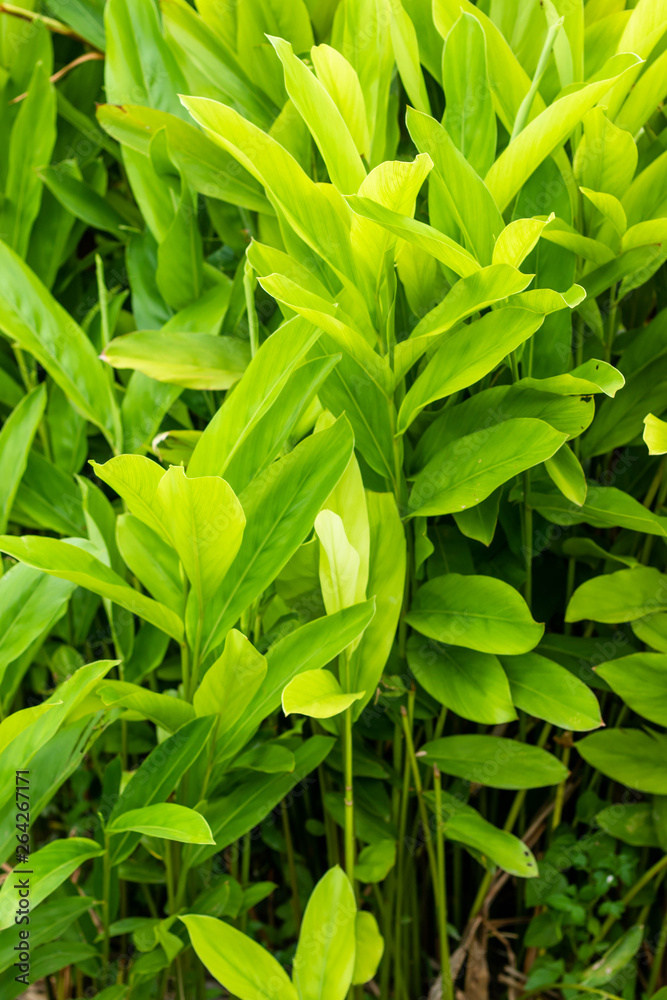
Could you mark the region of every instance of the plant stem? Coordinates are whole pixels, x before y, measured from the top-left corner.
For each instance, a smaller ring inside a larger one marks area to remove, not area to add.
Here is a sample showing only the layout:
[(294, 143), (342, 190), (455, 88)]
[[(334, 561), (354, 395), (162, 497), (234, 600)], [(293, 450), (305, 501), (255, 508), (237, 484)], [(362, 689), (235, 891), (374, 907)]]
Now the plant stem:
[(651, 997), (656, 989), (661, 971), (667, 942), (667, 910), (666, 908), (661, 926), (651, 968), (647, 991), (647, 995)]
[(548, 27), (547, 34), (529, 90), (521, 103), (516, 116), (512, 132), (511, 138), (513, 141), (526, 125), (531, 108), (550, 57), (556, 37), (563, 23), (563, 18), (560, 18)]
[(352, 707), (348, 707), (345, 712), (344, 721), (344, 746), (345, 750), (344, 773), (345, 794), (344, 801), (344, 846), (345, 868), (347, 874), (354, 887), (355, 843), (353, 779)]
[[(401, 712), (407, 755), (410, 761), (416, 791), (424, 838), (432, 878), (434, 885), (434, 892), (437, 909), (440, 895), (437, 864), (431, 836), (427, 810), (423, 795), (422, 783), (413, 743), (411, 727), (408, 723), (408, 717), (406, 708), (401, 705)], [(443, 1000), (451, 1000), (452, 992), (451, 975), (449, 969), (448, 955), (445, 951), (442, 970), (442, 990)], [(445, 935), (446, 933), (446, 917), (445, 919)]]
[(284, 803), (281, 811), (283, 830), (286, 846), (286, 850), (291, 889), (291, 903), (296, 933), (298, 934), (301, 921), (300, 904), (298, 892), (298, 885), (293, 844), (286, 807)]
[[(557, 789), (553, 814), (552, 818), (551, 829), (555, 830), (561, 822), (564, 799), (565, 784), (567, 779), (565, 777), (558, 785)], [(566, 768), (568, 767), (571, 750), (570, 746), (563, 747), (562, 762)], [(566, 736), (572, 735), (567, 733)]]
[(244, 263), (244, 276), (243, 281), (247, 311), (249, 338), (252, 358), (256, 354), (259, 344), (259, 327), (254, 298), (255, 280), (253, 269), (247, 257)]
[(447, 903), (445, 857), (444, 834), (444, 825), (442, 817), (441, 775), (438, 767), (434, 765), (434, 782), (437, 836), (436, 841), (438, 881), (437, 882), (437, 889), (439, 897), (438, 908), (438, 919), (442, 988), (443, 997), (452, 996), (453, 985), (451, 979), (447, 925)]
[(103, 903), (104, 933), (103, 956), (105, 966), (108, 966), (110, 955), (110, 893), (111, 871), (109, 836), (105, 828), (104, 835), (103, 880)]

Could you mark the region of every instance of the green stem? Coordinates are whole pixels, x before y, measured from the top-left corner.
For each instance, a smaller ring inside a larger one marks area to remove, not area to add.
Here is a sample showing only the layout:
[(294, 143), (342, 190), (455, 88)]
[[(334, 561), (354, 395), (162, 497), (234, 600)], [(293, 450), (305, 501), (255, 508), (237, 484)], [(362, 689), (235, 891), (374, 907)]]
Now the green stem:
[(344, 723), (344, 784), (345, 788), (344, 801), (344, 847), (345, 869), (350, 880), (354, 886), (354, 870), (356, 850), (355, 845), (353, 776), (352, 706), (345, 710)]
[(528, 92), (522, 101), (516, 116), (511, 137), (513, 141), (526, 125), (531, 108), (550, 57), (556, 37), (563, 23), (563, 18), (560, 18), (548, 27), (546, 38), (540, 55), (535, 73)]
[(528, 501), (531, 480), (529, 471), (525, 471), (523, 479), (524, 491), (524, 517), (523, 521), (524, 535), (524, 547), (526, 578), (524, 589), (524, 596), (528, 608), (532, 610), (532, 566), (533, 554), (532, 550), (533, 540), (533, 511)]
[(651, 968), (647, 992), (648, 997), (652, 997), (656, 989), (662, 968), (665, 951), (667, 944), (667, 910), (666, 908), (661, 926)]
[[(431, 836), (427, 810), (423, 795), (423, 790), (421, 777), (413, 743), (411, 727), (408, 722), (408, 716), (406, 708), (401, 705), (401, 715), (406, 744), (407, 757), (410, 761), (413, 778), (417, 794), (418, 804), (424, 838), (434, 889), (437, 907), (439, 894), (438, 887), (438, 870)], [(443, 968), (443, 974), (442, 987), (444, 1000), (452, 1000), (451, 976), (448, 969)]]
[(436, 885), (439, 898), (438, 907), (438, 921), (440, 952), (442, 988), (442, 997), (451, 997), (453, 993), (453, 985), (451, 979), (450, 961), (447, 926), (447, 905), (444, 830), (442, 810), (441, 775), (438, 766), (434, 766), (434, 783), (437, 837), (436, 842), (438, 879)]
[(283, 803), (282, 810), (282, 820), (283, 830), (286, 846), (286, 850), (291, 889), (291, 903), (296, 933), (298, 935), (301, 919), (299, 895), (298, 894), (298, 885), (293, 845), (286, 806)]
[[(551, 829), (555, 830), (561, 822), (564, 799), (565, 785), (567, 779), (565, 778), (559, 783), (557, 788), (554, 809), (552, 819)], [(566, 746), (563, 749), (562, 762), (567, 769), (571, 751), (571, 747)], [(566, 736), (572, 735), (565, 733)]]
[(256, 354), (259, 344), (259, 327), (254, 298), (255, 282), (254, 272), (247, 257), (244, 264), (244, 276), (243, 281), (247, 313), (249, 334), (251, 353), (252, 358)]
[[(403, 977), (404, 971), (402, 945), (403, 939), (403, 900), (406, 834), (407, 826), (407, 816), (409, 801), (410, 761), (406, 751), (404, 759), (403, 785), (398, 827), (399, 833), (397, 847), (394, 950), (394, 966), (395, 994), (396, 1000), (401, 1000), (403, 993)], [(412, 725), (414, 706), (415, 690), (410, 690), (408, 697), (408, 715), (409, 725)]]
[[(245, 891), (248, 887), (250, 880), (251, 846), (252, 843), (250, 833), (248, 833), (243, 838), (242, 845), (241, 883)], [(241, 919), (241, 931), (246, 932), (247, 928), (248, 911), (244, 910)], [(284, 829), (287, 825), (287, 834), (289, 834), (289, 827), (286, 820), (287, 812), (283, 807), (283, 819)], [(291, 846), (291, 837), (290, 839), (290, 848)]]
[(109, 836), (105, 828), (104, 835), (103, 880), (103, 906), (104, 928), (104, 936), (103, 951), (104, 965), (108, 967), (110, 955), (110, 900), (111, 866)]

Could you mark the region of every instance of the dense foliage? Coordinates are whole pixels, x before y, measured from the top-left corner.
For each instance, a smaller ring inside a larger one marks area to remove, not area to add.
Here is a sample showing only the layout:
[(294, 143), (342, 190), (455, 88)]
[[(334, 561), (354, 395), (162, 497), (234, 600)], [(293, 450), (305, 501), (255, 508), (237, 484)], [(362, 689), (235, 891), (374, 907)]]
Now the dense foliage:
[[(28, 0), (0, 6), (0, 333), (0, 545), (5, 555), (0, 582), (0, 847), (0, 993), (11, 1000), (39, 980), (49, 997), (109, 1000), (314, 1000), (521, 997), (665, 998), (667, 921), (659, 888), (667, 870), (667, 421), (667, 121), (667, 1), (654, 0), (196, 0)], [(14, 867), (29, 870), (29, 924), (16, 923), (24, 906)], [(29, 951), (29, 973), (17, 974), (16, 945)]]

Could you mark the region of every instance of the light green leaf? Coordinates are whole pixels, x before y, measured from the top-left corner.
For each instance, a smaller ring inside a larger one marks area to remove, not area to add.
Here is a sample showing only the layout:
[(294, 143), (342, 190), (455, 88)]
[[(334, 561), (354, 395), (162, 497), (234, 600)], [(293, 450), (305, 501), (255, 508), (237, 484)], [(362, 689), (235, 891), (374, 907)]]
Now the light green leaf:
[(546, 224), (551, 221), (551, 217), (543, 220), (530, 218), (517, 219), (509, 223), (498, 236), (493, 251), (492, 264), (498, 264), (505, 263), (518, 268), (536, 244)]
[(602, 725), (599, 705), (594, 694), (582, 680), (561, 665), (535, 652), (531, 652), (522, 655), (501, 657), (501, 662), (508, 679), (513, 703), (524, 712), (546, 721), (565, 730), (584, 731), (597, 728)]
[(615, 396), (616, 392), (625, 385), (625, 378), (618, 370), (606, 362), (595, 359), (591, 359), (565, 374), (539, 379), (526, 378), (522, 380), (522, 384), (549, 392), (567, 395), (584, 395), (602, 392), (611, 397)]
[(163, 521), (174, 548), (198, 597), (200, 610), (203, 615), (205, 603), (215, 595), (237, 554), (242, 541), (245, 524), (245, 517), (242, 507), (230, 486), (222, 478), (209, 476), (196, 478), (187, 477), (182, 467), (171, 466), (161, 479), (155, 492), (155, 507), (162, 512)]
[(468, 387), (492, 370), (509, 354), (536, 332), (544, 321), (544, 316), (525, 309), (508, 307), (489, 312), (476, 322), (453, 330), (443, 341), (423, 372), (417, 378), (405, 396), (399, 412), (397, 427), (398, 433), (404, 433), (423, 407), (434, 401), (445, 397), (460, 389)]
[(365, 692), (345, 693), (336, 678), (330, 671), (322, 669), (301, 672), (285, 687), (282, 697), (282, 704), (285, 715), (296, 713), (306, 715), (312, 718), (330, 718), (344, 711), (357, 700), (363, 697)]
[[(538, 873), (537, 864), (532, 853), (525, 843), (512, 834), (498, 828), (486, 820), (473, 808), (456, 796), (445, 792), (442, 797), (441, 814), (443, 820), (445, 837), (464, 844), (475, 852), (475, 856), (479, 855), (511, 874), (526, 878), (535, 877)], [(436, 814), (435, 793), (428, 791), (424, 796), (430, 809)]]
[[(77, 837), (69, 837), (53, 841), (30, 856), (29, 868), (31, 873), (26, 877), (29, 881), (31, 910), (35, 908), (41, 901), (47, 897), (87, 860), (101, 856), (104, 852), (103, 848), (93, 840)], [(14, 877), (6, 878), (0, 890), (0, 931), (14, 925), (14, 917), (19, 908), (21, 871), (28, 865), (17, 866)]]
[(355, 961), (355, 929), (357, 910), (354, 894), (348, 876), (338, 867), (334, 867), (320, 880), (312, 893), (305, 911), (294, 961), (293, 978), (300, 1000), (345, 1000), (352, 980)]
[(183, 638), (183, 623), (173, 611), (156, 601), (152, 600), (133, 588), (90, 552), (83, 548), (84, 540), (76, 540), (76, 544), (45, 537), (31, 536), (20, 538), (13, 536), (1, 536), (0, 548), (17, 559), (44, 572), (60, 577), (110, 600), (155, 625), (178, 641)]
[(228, 389), (242, 377), (250, 358), (248, 344), (233, 337), (218, 337), (207, 334), (187, 333), (169, 333), (153, 331), (140, 331), (118, 337), (105, 346), (101, 358), (114, 368), (138, 370), (156, 380), (195, 389)]
[(584, 472), (575, 454), (567, 445), (563, 444), (545, 463), (545, 468), (549, 476), (565, 497), (578, 506), (582, 506), (586, 502), (587, 484)]
[(407, 657), (410, 668), (419, 684), (440, 703), (460, 716), (475, 722), (492, 725), (511, 721), (517, 718), (512, 702), (509, 685), (501, 664), (494, 655), (456, 646), (443, 646), (419, 636), (412, 635), (407, 645)]
[(446, 736), (425, 744), (418, 755), (427, 761), (435, 763), (443, 773), (454, 775), (468, 781), (495, 788), (515, 789), (544, 787), (557, 784), (568, 776), (567, 768), (555, 757), (539, 747), (500, 737), (481, 735)]
[(218, 735), (222, 735), (238, 724), (246, 709), (252, 704), (267, 673), (267, 659), (262, 656), (242, 633), (232, 628), (226, 636), (223, 651), (205, 674), (194, 696), (193, 703), (197, 715), (219, 715)]
[(212, 975), (224, 986), (243, 1000), (299, 1000), (297, 993), (283, 969), (271, 954), (250, 938), (225, 922), (211, 917), (191, 914), (178, 917), (186, 926), (196, 954)]
[(575, 590), (566, 611), (565, 621), (570, 622), (586, 619), (611, 623), (627, 622), (667, 608), (667, 577), (652, 567), (638, 567), (631, 569), (626, 569), (588, 580)]
[[(447, 200), (448, 210), (458, 224), (475, 258), (483, 265), (491, 264), (494, 245), (504, 227), (503, 219), (486, 185), (456, 146), (446, 129), (431, 117), (408, 108), (406, 119), (410, 134), (415, 144), (420, 151), (429, 155), (433, 162), (435, 171), (442, 183), (442, 194)], [(459, 274), (471, 273), (461, 271), (456, 269)]]
[(431, 109), (420, 62), (418, 38), (412, 21), (399, 0), (389, 6), (391, 38), (396, 65), (404, 87), (412, 105), (419, 111), (430, 114)]
[(437, 453), (418, 474), (409, 498), (408, 505), (412, 516), (451, 513), (469, 509), (485, 499), (498, 487), (523, 471), (551, 458), (567, 439), (567, 434), (556, 430), (544, 421), (531, 418), (511, 418), (484, 430), (476, 431), (457, 440)]
[(357, 152), (368, 160), (370, 156), (370, 137), (368, 131), (364, 98), (358, 76), (354, 68), (340, 52), (325, 43), (311, 47), (311, 57), (317, 77), (329, 94), (340, 113), (353, 139)]
[(294, 55), (291, 45), (283, 39), (269, 35), (268, 39), (273, 46), (283, 66), (287, 91), (294, 105), (308, 126), (322, 155), (332, 181), (342, 193), (355, 194), (366, 175), (353, 139), (341, 114), (327, 90), (301, 60)]
[(156, 506), (156, 495), (158, 487), (165, 473), (158, 463), (144, 456), (123, 454), (115, 457), (101, 465), (94, 461), (90, 463), (96, 475), (119, 494), (127, 506), (130, 512), (142, 521), (169, 544), (170, 538), (160, 510)]
[(272, 581), (303, 541), (324, 502), (344, 471), (352, 452), (353, 442), (349, 425), (344, 417), (338, 419), (333, 427), (307, 438), (258, 477), (241, 495), (240, 499), (247, 521), (240, 549), (222, 585), (206, 609), (205, 633), (208, 637), (202, 651), (204, 655), (217, 644), (243, 611)]
[(355, 878), (364, 883), (375, 883), (383, 881), (395, 864), (396, 858), (396, 842), (392, 840), (382, 840), (371, 844), (362, 849), (355, 865)]
[(441, 642), (489, 653), (510, 655), (528, 652), (539, 642), (545, 627), (534, 621), (524, 600), (516, 590), (504, 581), (485, 576), (462, 576), (455, 572), (432, 579), (420, 587), (405, 620), (420, 633)]
[(204, 817), (193, 809), (174, 803), (167, 802), (145, 806), (140, 808), (126, 811), (113, 818), (106, 826), (107, 833), (137, 832), (145, 836), (162, 838), (183, 843), (198, 844), (214, 844), (210, 829)]
[(360, 569), (360, 553), (349, 543), (341, 517), (330, 510), (323, 510), (316, 517), (314, 527), (320, 542), (320, 564), (319, 568), (320, 580), (325, 607), (329, 615), (355, 603), (357, 598), (357, 586)]
[(667, 453), (667, 423), (652, 414), (648, 414), (644, 419), (644, 425), (643, 438), (648, 448), (649, 455), (661, 455)]
[(496, 119), (487, 72), (486, 47), (484, 32), (479, 20), (466, 10), (462, 8), (461, 15), (446, 36), (442, 57), (442, 72), (446, 106), (443, 124), (457, 147), (480, 177), (484, 176), (494, 161), (496, 142)]
[(135, 684), (122, 681), (107, 681), (100, 684), (97, 692), (104, 704), (125, 709), (151, 721), (170, 733), (176, 732), (180, 727), (193, 719), (195, 714), (190, 704), (180, 698), (152, 691)]
[(355, 958), (352, 979), (352, 985), (358, 985), (368, 982), (375, 976), (384, 952), (384, 939), (380, 933), (377, 921), (374, 915), (368, 911), (359, 911), (356, 916), (355, 929)]
[(663, 613), (656, 613), (634, 621), (631, 626), (633, 631), (638, 638), (652, 648), (662, 653), (667, 653), (667, 614)]
[(227, 467), (244, 445), (254, 428), (276, 400), (291, 374), (320, 334), (319, 330), (298, 316), (283, 325), (261, 345), (247, 369), (244, 376), (210, 422), (200, 438), (188, 467), (190, 476), (224, 475)]
[(0, 432), (0, 531), (5, 532), (14, 499), (27, 464), (28, 456), (36, 431), (43, 416), (46, 404), (46, 385), (41, 384), (24, 396), (6, 420)]
[(596, 671), (623, 700), (630, 709), (649, 720), (663, 726), (667, 725), (667, 656), (663, 654), (639, 652), (602, 663)]
[(120, 514), (116, 520), (116, 539), (120, 555), (130, 570), (155, 599), (180, 615), (184, 604), (184, 584), (180, 574), (180, 566), (177, 554), (173, 548), (169, 545), (140, 519), (131, 514)]
[(383, 227), (390, 232), (412, 244), (419, 246), (461, 276), (469, 275), (480, 269), (480, 265), (470, 253), (454, 241), (431, 226), (389, 209), (368, 198), (356, 196), (347, 196), (346, 201), (356, 214)]
[(555, 101), (528, 124), (509, 144), (493, 164), (486, 175), (486, 183), (500, 210), (504, 210), (514, 196), (542, 161), (563, 143), (588, 110), (593, 107), (607, 91), (610, 83), (639, 62), (639, 57), (626, 53), (612, 58), (605, 68), (603, 76), (595, 82), (587, 84), (580, 89)]
[(618, 973), (627, 967), (639, 949), (642, 941), (644, 930), (643, 925), (637, 925), (632, 927), (608, 948), (601, 957), (582, 973), (580, 981), (583, 986), (596, 987), (607, 984)]
[(586, 737), (575, 744), (578, 751), (585, 761), (605, 775), (637, 791), (659, 795), (667, 795), (667, 773), (664, 762), (667, 758), (667, 735), (650, 731), (645, 732), (635, 729), (606, 729)]
[(612, 194), (596, 191), (583, 186), (579, 188), (584, 195), (613, 226), (619, 236), (623, 236), (627, 228), (627, 218), (621, 202)]
[(6, 244), (0, 243), (0, 265), (4, 278), (0, 292), (0, 328), (4, 334), (33, 355), (82, 414), (101, 429), (112, 446), (120, 447), (120, 416), (104, 366), (96, 356), (95, 348), (84, 332), (20, 258)]
[(634, 846), (647, 847), (659, 847), (660, 843), (656, 829), (653, 804), (649, 802), (634, 803), (630, 802), (619, 803), (608, 806), (595, 815), (595, 821), (606, 833), (623, 842)]
[(534, 276), (524, 274), (506, 264), (496, 264), (482, 269), (456, 282), (446, 296), (420, 320), (408, 338), (396, 345), (394, 353), (394, 369), (398, 382), (427, 348), (434, 346), (436, 339), (471, 314), (482, 310), (506, 297), (524, 291)]

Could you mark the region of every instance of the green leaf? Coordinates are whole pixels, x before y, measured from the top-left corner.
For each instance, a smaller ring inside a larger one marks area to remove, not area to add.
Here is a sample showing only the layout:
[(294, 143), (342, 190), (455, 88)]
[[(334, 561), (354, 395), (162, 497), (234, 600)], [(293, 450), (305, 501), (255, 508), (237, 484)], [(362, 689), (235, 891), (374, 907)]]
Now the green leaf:
[(667, 614), (661, 613), (656, 613), (634, 621), (631, 626), (633, 631), (638, 638), (652, 648), (662, 653), (667, 653)]
[(595, 821), (604, 831), (622, 842), (635, 846), (648, 847), (659, 847), (660, 843), (656, 830), (653, 805), (649, 802), (630, 803), (612, 804), (596, 814)]
[[(29, 881), (31, 909), (35, 907), (47, 897), (87, 860), (101, 856), (105, 851), (95, 841), (78, 837), (70, 837), (53, 841), (30, 856), (30, 873), (27, 877)], [(20, 873), (27, 865), (16, 866), (14, 877), (6, 878), (0, 890), (0, 931), (14, 925), (14, 918), (19, 906), (21, 887), (19, 883), (22, 877)]]
[(122, 708), (150, 720), (171, 734), (194, 718), (194, 711), (191, 705), (180, 698), (158, 693), (124, 681), (112, 681), (102, 683), (97, 692), (104, 703), (109, 706)]
[(653, 535), (662, 536), (667, 535), (667, 518), (655, 514), (633, 497), (621, 490), (611, 487), (601, 487), (597, 482), (589, 481), (586, 501), (581, 508), (576, 508), (559, 493), (549, 494), (528, 494), (528, 503), (551, 521), (566, 525), (580, 523), (587, 523), (596, 527), (623, 527)]
[(312, 771), (319, 766), (329, 753), (335, 741), (330, 737), (316, 735), (305, 741), (294, 751), (294, 771), (287, 773), (243, 775), (233, 787), (207, 807), (205, 814), (216, 841), (216, 848), (198, 848), (190, 858), (193, 866), (225, 848), (258, 825), (295, 787), (301, 785)]
[(319, 576), (325, 607), (329, 615), (356, 602), (360, 569), (360, 554), (351, 544), (347, 537), (343, 521), (339, 515), (329, 510), (323, 510), (316, 517), (314, 526), (320, 545)]
[(606, 729), (590, 735), (576, 743), (576, 748), (585, 761), (605, 775), (637, 791), (659, 795), (667, 795), (667, 775), (665, 771), (664, 762), (667, 752), (667, 735), (650, 731), (645, 732), (635, 729)]
[(583, 731), (597, 728), (603, 725), (597, 700), (594, 694), (584, 682), (564, 667), (537, 653), (531, 652), (521, 655), (501, 658), (501, 662), (508, 679), (513, 703), (524, 712), (566, 730)]
[(532, 276), (524, 274), (506, 264), (493, 264), (457, 281), (441, 302), (428, 312), (418, 323), (407, 339), (396, 345), (394, 355), (394, 370), (398, 381), (428, 348), (435, 346), (436, 339), (451, 329), (460, 321), (473, 313), (480, 311), (510, 295), (523, 291), (530, 283)]
[(345, 418), (340, 418), (332, 427), (304, 440), (286, 456), (270, 467), (242, 493), (240, 499), (247, 521), (242, 543), (235, 560), (206, 612), (205, 632), (208, 637), (203, 653), (214, 647), (243, 611), (269, 584), (304, 540), (325, 500), (344, 471), (352, 452), (352, 434)]
[(366, 108), (359, 78), (354, 68), (342, 54), (327, 44), (312, 46), (310, 55), (317, 77), (331, 97), (343, 118), (352, 137), (359, 154), (369, 159), (370, 153), (370, 139), (366, 117)]
[(538, 115), (513, 139), (493, 164), (486, 175), (486, 183), (501, 211), (505, 209), (511, 200), (541, 162), (563, 143), (588, 110), (594, 106), (607, 91), (610, 83), (639, 62), (638, 57), (628, 52), (611, 59), (605, 68), (603, 77), (557, 100)]
[(352, 985), (364, 984), (374, 978), (383, 955), (385, 946), (377, 921), (373, 914), (368, 911), (359, 911), (356, 916), (355, 929), (355, 958), (352, 979)]
[(390, 6), (390, 26), (392, 46), (398, 71), (411, 103), (419, 111), (430, 114), (430, 106), (424, 78), (421, 68), (417, 34), (413, 23), (400, 1)]
[(286, 89), (294, 105), (308, 126), (322, 155), (332, 181), (342, 193), (352, 194), (356, 192), (366, 176), (363, 166), (352, 137), (342, 116), (326, 89), (304, 63), (294, 55), (291, 45), (283, 39), (267, 35), (283, 66)]
[(394, 866), (396, 859), (396, 842), (392, 840), (382, 840), (364, 847), (358, 856), (354, 871), (355, 878), (364, 883), (377, 883), (383, 881)]
[(480, 177), (484, 176), (494, 161), (496, 142), (496, 120), (487, 72), (486, 44), (483, 30), (478, 19), (462, 8), (461, 15), (446, 36), (442, 57), (442, 78), (446, 101), (446, 107), (443, 124), (457, 147)]
[(137, 832), (145, 836), (161, 838), (189, 844), (215, 844), (208, 823), (199, 812), (181, 805), (168, 802), (150, 805), (124, 812), (112, 819), (106, 826), (106, 831), (110, 834), (129, 832)]
[(178, 615), (182, 613), (184, 601), (183, 581), (180, 575), (180, 565), (176, 552), (160, 537), (140, 519), (131, 514), (121, 514), (116, 521), (116, 539), (120, 555), (130, 570), (157, 601), (165, 605)]
[(500, 724), (517, 718), (513, 706), (507, 679), (499, 661), (494, 655), (455, 646), (443, 646), (418, 636), (411, 636), (407, 646), (407, 656), (410, 669), (419, 683), (431, 696), (461, 717), (483, 724)]
[(283, 691), (282, 700), (283, 710), (286, 716), (293, 713), (303, 714), (313, 718), (330, 718), (343, 712), (355, 701), (363, 697), (366, 692), (348, 693), (344, 692), (334, 675), (329, 670), (321, 670), (303, 671), (291, 681)]
[(294, 961), (293, 978), (300, 1000), (344, 1000), (351, 984), (355, 962), (355, 929), (357, 908), (353, 890), (347, 875), (338, 867), (333, 867), (315, 886), (305, 911)]
[(587, 484), (584, 472), (575, 453), (564, 443), (545, 463), (545, 468), (549, 476), (565, 497), (580, 507), (585, 503), (587, 491)]
[(0, 548), (17, 559), (33, 567), (83, 587), (116, 603), (157, 626), (178, 641), (182, 640), (183, 632), (182, 621), (173, 611), (156, 601), (152, 600), (130, 586), (120, 577), (83, 546), (85, 542), (81, 539), (72, 540), (72, 543), (44, 537), (30, 536), (19, 538), (12, 536), (0, 536)]
[[(180, 780), (205, 749), (208, 739), (214, 729), (215, 717), (209, 716), (192, 720), (152, 750), (129, 780), (110, 814), (109, 823), (125, 812), (165, 801), (178, 784)], [(126, 859), (133, 851), (140, 839), (140, 834), (127, 833), (123, 836), (115, 839), (112, 848), (112, 861), (116, 864)]]
[(435, 171), (441, 182), (442, 195), (446, 198), (449, 212), (457, 222), (475, 258), (482, 264), (491, 264), (494, 246), (504, 227), (503, 219), (487, 187), (452, 139), (446, 129), (431, 117), (408, 108), (406, 119), (410, 134), (417, 148), (431, 157)]
[(186, 333), (168, 333), (153, 331), (143, 331), (124, 335), (113, 340), (105, 346), (101, 358), (114, 368), (138, 370), (156, 380), (195, 389), (227, 389), (240, 380), (247, 366), (250, 356), (248, 345), (232, 337), (216, 337), (208, 334)]
[(524, 600), (516, 590), (504, 581), (485, 576), (462, 576), (456, 573), (450, 573), (445, 576), (433, 578), (420, 587), (405, 620), (420, 633), (438, 641), (484, 652), (509, 655), (528, 652), (538, 643), (545, 627), (534, 621)]
[(111, 205), (105, 200), (104, 196), (84, 181), (77, 160), (66, 160), (54, 166), (44, 167), (37, 173), (40, 178), (65, 209), (75, 217), (84, 221), (86, 225), (98, 229), (106, 230), (118, 238), (123, 238), (122, 226), (127, 227), (128, 221)]
[(625, 385), (625, 380), (621, 372), (606, 362), (595, 359), (591, 359), (570, 372), (565, 374), (539, 379), (524, 378), (522, 384), (550, 392), (567, 395), (580, 395), (602, 393), (612, 397)]
[(296, 318), (284, 324), (261, 345), (248, 367), (243, 378), (207, 426), (196, 447), (188, 468), (190, 476), (223, 475), (237, 453), (241, 451), (252, 431), (278, 398), (290, 375), (319, 336), (320, 331), (301, 318)]
[(247, 709), (253, 702), (267, 674), (267, 659), (262, 656), (242, 633), (232, 628), (226, 636), (223, 651), (207, 671), (194, 695), (193, 704), (198, 716), (220, 715), (217, 732), (220, 736), (237, 725)]
[(661, 455), (667, 453), (667, 422), (661, 420), (652, 414), (648, 414), (644, 419), (644, 427), (643, 438), (648, 448), (649, 455)]
[(4, 196), (0, 212), (0, 233), (8, 245), (21, 257), (26, 258), (31, 231), (39, 212), (42, 195), (42, 183), (34, 168), (49, 162), (56, 138), (56, 100), (55, 89), (49, 80), (49, 70), (44, 62), (38, 61), (34, 67), (25, 98), (21, 103), (11, 131), (9, 146), (4, 148), (7, 162)]
[(612, 623), (631, 621), (651, 613), (667, 609), (667, 578), (653, 567), (639, 567), (631, 569), (626, 569), (588, 580), (575, 591), (566, 610), (565, 621), (570, 622), (586, 619)]
[(35, 434), (43, 416), (46, 404), (46, 388), (42, 383), (23, 398), (5, 421), (0, 432), (0, 531), (5, 532), (14, 499), (27, 464), (28, 456)]
[(229, 753), (235, 748), (239, 749), (256, 730), (264, 719), (281, 705), (282, 692), (292, 679), (305, 670), (316, 670), (325, 666), (362, 634), (374, 616), (374, 602), (370, 600), (342, 610), (333, 615), (324, 616), (293, 630), (274, 643), (266, 652), (267, 673), (258, 692), (249, 705), (242, 724), (234, 727), (218, 747), (218, 754)]
[(435, 763), (442, 772), (494, 788), (515, 789), (544, 787), (557, 784), (568, 776), (567, 768), (555, 757), (539, 747), (500, 737), (481, 735), (447, 736), (425, 744), (419, 753), (426, 761)]
[(170, 157), (184, 180), (194, 191), (252, 210), (270, 214), (272, 209), (259, 184), (238, 162), (201, 130), (173, 114), (137, 104), (125, 104), (120, 107), (110, 104), (103, 104), (97, 107), (97, 118), (104, 129), (117, 140), (137, 152), (148, 155), (152, 138), (161, 129), (165, 130)]
[(100, 428), (112, 446), (120, 447), (120, 415), (104, 367), (97, 357), (93, 345), (83, 331), (22, 261), (6, 244), (0, 243), (0, 267), (4, 276), (0, 297), (0, 329), (21, 347), (31, 353), (84, 416)]
[(297, 993), (283, 969), (271, 954), (250, 938), (225, 922), (212, 917), (190, 914), (178, 917), (186, 926), (194, 949), (202, 963), (219, 982), (242, 1000), (298, 1000)]
[(171, 466), (160, 480), (155, 493), (155, 508), (162, 513), (168, 534), (199, 601), (201, 615), (207, 601), (215, 595), (241, 547), (245, 523), (245, 518), (242, 507), (230, 486), (220, 477), (187, 478), (183, 467)]
[(532, 218), (514, 219), (505, 227), (497, 238), (493, 251), (493, 257), (492, 261), (494, 264), (505, 263), (518, 268), (536, 244), (545, 226), (550, 219), (543, 220)]
[(539, 329), (544, 320), (544, 316), (525, 309), (508, 307), (488, 313), (476, 322), (456, 329), (446, 336), (425, 369), (417, 378), (407, 393), (400, 407), (397, 425), (398, 433), (404, 433), (424, 406), (471, 385), (491, 371), (509, 354), (523, 343)]
[[(444, 793), (441, 805), (441, 815), (444, 825), (444, 833), (447, 838), (466, 845), (479, 855), (513, 875), (526, 878), (538, 876), (537, 864), (532, 853), (525, 843), (511, 833), (499, 829), (485, 819), (473, 808), (456, 796)], [(436, 814), (435, 793), (428, 791), (424, 796), (430, 809)]]
[(345, 199), (352, 210), (358, 215), (381, 226), (391, 233), (424, 250), (449, 267), (459, 276), (467, 276), (480, 269), (480, 265), (470, 253), (454, 241), (431, 226), (387, 208), (368, 198), (354, 195)]
[(643, 925), (638, 925), (631, 928), (620, 937), (600, 958), (581, 974), (580, 982), (583, 986), (596, 987), (607, 984), (617, 973), (626, 968), (639, 949), (642, 941), (644, 929)]
[(664, 654), (640, 652), (603, 663), (597, 668), (597, 672), (634, 712), (660, 725), (667, 725), (667, 658)]
[(165, 473), (158, 463), (144, 456), (136, 455), (119, 455), (100, 465), (94, 461), (90, 461), (96, 475), (114, 489), (121, 497), (131, 512), (166, 541), (170, 541), (166, 526), (163, 522), (162, 511), (156, 507), (156, 496), (159, 485)]
[(568, 436), (543, 421), (531, 418), (511, 418), (484, 430), (476, 431), (457, 440), (437, 453), (417, 475), (409, 498), (408, 505), (412, 516), (453, 513), (468, 509), (483, 501), (497, 488), (521, 472), (551, 458), (563, 444)]

